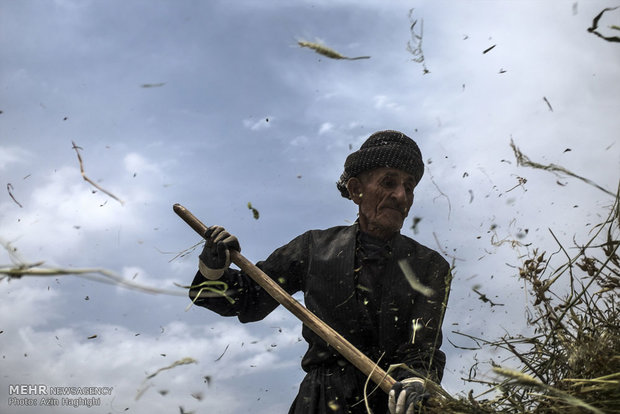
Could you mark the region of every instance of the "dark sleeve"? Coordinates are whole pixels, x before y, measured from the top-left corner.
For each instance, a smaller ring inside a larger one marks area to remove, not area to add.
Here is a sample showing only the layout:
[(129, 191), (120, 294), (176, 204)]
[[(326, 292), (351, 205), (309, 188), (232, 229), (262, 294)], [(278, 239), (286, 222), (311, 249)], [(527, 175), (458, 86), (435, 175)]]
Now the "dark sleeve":
[[(226, 294), (203, 293), (195, 300), (195, 304), (209, 309), (223, 316), (237, 316), (242, 323), (257, 321), (263, 319), (277, 307), (278, 303), (243, 271), (229, 268), (219, 280), (212, 284), (213, 288), (224, 289)], [(308, 233), (304, 233), (287, 244), (277, 249), (264, 261), (258, 262), (256, 265), (287, 292), (293, 294), (301, 290), (307, 267)], [(190, 299), (195, 298), (201, 289), (200, 285), (208, 281), (201, 273), (197, 272), (192, 283), (192, 287), (189, 292)]]
[[(446, 361), (445, 353), (440, 350), (442, 343), (442, 336), (441, 327), (445, 310), (447, 305), (451, 275), (449, 264), (436, 252), (432, 257), (427, 268), (425, 284), (433, 289), (433, 293), (429, 298), (419, 295), (410, 318), (417, 321), (416, 328), (411, 324), (409, 339), (407, 343), (400, 345), (397, 351), (397, 360), (402, 362), (421, 376), (426, 377), (438, 383), (441, 382)], [(417, 376), (405, 369), (397, 369), (393, 375), (396, 380), (401, 380), (408, 377)]]

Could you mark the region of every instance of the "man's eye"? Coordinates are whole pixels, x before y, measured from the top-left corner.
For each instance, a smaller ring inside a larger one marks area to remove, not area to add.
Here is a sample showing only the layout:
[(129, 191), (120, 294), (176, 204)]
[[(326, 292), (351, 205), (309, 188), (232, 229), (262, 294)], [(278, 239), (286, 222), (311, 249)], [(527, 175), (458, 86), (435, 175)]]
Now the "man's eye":
[(394, 188), (395, 184), (395, 181), (391, 180), (384, 180), (383, 182), (383, 186), (387, 188)]

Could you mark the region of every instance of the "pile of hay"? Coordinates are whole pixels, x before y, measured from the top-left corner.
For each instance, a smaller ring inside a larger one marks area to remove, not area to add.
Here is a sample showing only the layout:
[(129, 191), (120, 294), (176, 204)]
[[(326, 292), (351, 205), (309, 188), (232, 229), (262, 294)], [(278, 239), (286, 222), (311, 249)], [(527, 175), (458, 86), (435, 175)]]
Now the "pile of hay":
[[(620, 214), (619, 195), (616, 199), (606, 220), (591, 231), (591, 239), (584, 245), (566, 250), (558, 241), (559, 250), (551, 255), (533, 249), (519, 269), (519, 276), (524, 279), (533, 299), (532, 310), (527, 322), (533, 328), (531, 337), (506, 335), (495, 342), (483, 341), (488, 346), (502, 349), (510, 353), (520, 369), (493, 366), (498, 381), (487, 383), (494, 396), (484, 400), (473, 396), (454, 398), (445, 395), (431, 402), (424, 412), (435, 413), (620, 413), (620, 312), (618, 300), (620, 289)], [(560, 266), (551, 267), (550, 260), (563, 262)]]

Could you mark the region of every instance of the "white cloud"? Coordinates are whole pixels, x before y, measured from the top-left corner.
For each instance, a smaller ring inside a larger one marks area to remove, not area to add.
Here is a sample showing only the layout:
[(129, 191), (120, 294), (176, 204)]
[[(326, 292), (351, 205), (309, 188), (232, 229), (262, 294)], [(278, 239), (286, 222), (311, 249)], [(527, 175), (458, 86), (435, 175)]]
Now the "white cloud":
[(385, 109), (394, 110), (398, 110), (402, 109), (402, 106), (392, 101), (388, 96), (384, 95), (378, 95), (373, 98), (374, 103), (374, 107), (379, 110)]
[[(281, 360), (281, 356), (291, 344), (288, 339), (284, 340), (281, 332), (272, 329), (271, 335), (264, 337), (253, 335), (244, 326), (229, 320), (221, 320), (211, 324), (191, 325), (181, 322), (169, 322), (157, 333), (137, 332), (124, 326), (95, 322), (68, 321), (64, 326), (50, 326), (62, 293), (31, 287), (29, 279), (20, 279), (9, 287), (4, 282), (0, 287), (3, 299), (0, 303), (0, 313), (5, 321), (2, 326), (3, 332), (2, 372), (12, 374), (0, 376), (0, 403), (5, 409), (8, 399), (7, 391), (10, 384), (43, 384), (48, 386), (113, 387), (112, 396), (101, 396), (101, 405), (88, 412), (101, 413), (128, 408), (133, 412), (145, 413), (165, 411), (175, 412), (179, 406), (211, 412), (234, 413), (242, 408), (242, 400), (232, 397), (244, 383), (240, 378), (253, 375), (268, 375), (296, 361)], [(184, 358), (192, 358), (198, 362), (158, 371)], [(6, 318), (18, 310), (25, 319)], [(49, 413), (64, 413), (66, 408), (49, 408)], [(33, 409), (24, 408), (19, 412), (30, 413), (40, 412), (38, 407)], [(200, 402), (192, 394), (203, 398)]]
[(0, 170), (5, 170), (9, 165), (17, 163), (24, 164), (32, 156), (31, 152), (26, 150), (21, 147), (13, 146), (0, 146)]
[[(178, 286), (187, 286), (187, 281), (174, 278), (164, 277), (160, 276), (158, 277), (151, 275), (145, 268), (138, 266), (124, 266), (119, 277), (123, 279), (126, 283), (117, 285), (117, 292), (121, 294), (127, 294), (130, 290), (134, 290), (142, 291), (146, 293), (157, 293), (168, 294), (168, 293), (184, 297), (187, 295), (186, 290)], [(192, 274), (189, 271), (185, 274)]]
[[(122, 411), (129, 406), (132, 412), (143, 413), (162, 411), (176, 412), (181, 404), (187, 408), (204, 406), (216, 412), (234, 412), (239, 404), (227, 396), (231, 391), (220, 392), (230, 388), (230, 384), (223, 383), (217, 387), (221, 391), (214, 394), (204, 381), (205, 373), (211, 372), (214, 385), (223, 380), (209, 369), (209, 362), (217, 358), (215, 349), (207, 338), (194, 338), (184, 334), (177, 335), (165, 333), (160, 336), (144, 335), (136, 337), (134, 332), (120, 326), (94, 325), (95, 326), (56, 329), (51, 331), (37, 330), (28, 327), (20, 328), (18, 339), (13, 344), (19, 352), (5, 352), (4, 368), (15, 373), (8, 382), (6, 377), (1, 379), (3, 391), (7, 390), (9, 385), (17, 383), (44, 384), (48, 386), (113, 387), (111, 396), (101, 396), (101, 406), (92, 411), (99, 413), (108, 412), (114, 408)], [(169, 370), (163, 370), (151, 379), (147, 377), (183, 358), (197, 359), (197, 364), (181, 365)], [(202, 403), (194, 399), (191, 393), (202, 393), (205, 399)], [(53, 413), (66, 413), (66, 408), (60, 407), (49, 411)], [(136, 398), (141, 390), (145, 391), (136, 402)], [(90, 332), (96, 333), (98, 337), (92, 338)], [(190, 331), (190, 327), (184, 326), (185, 332)], [(25, 412), (41, 412), (37, 409)], [(164, 396), (157, 391), (166, 391)], [(7, 399), (3, 398), (3, 406)]]
[(132, 151), (124, 157), (123, 162), (128, 175), (109, 174), (109, 180), (96, 180), (97, 164), (90, 165), (92, 172), (86, 170), (86, 175), (107, 191), (124, 201), (123, 205), (84, 180), (76, 166), (60, 166), (50, 174), (24, 180), (31, 192), (25, 194), (24, 185), (14, 187), (13, 192), (23, 208), (19, 208), (11, 199), (0, 204), (4, 210), (17, 212), (17, 219), (10, 215), (0, 215), (0, 226), (3, 238), (13, 243), (23, 251), (27, 259), (47, 261), (51, 258), (62, 260), (75, 255), (87, 241), (91, 246), (99, 242), (109, 245), (113, 238), (118, 245), (124, 240), (135, 240), (140, 244), (145, 227), (149, 219), (145, 212), (145, 207), (154, 202), (160, 193), (165, 177), (163, 167)]
[(326, 122), (321, 124), (318, 134), (321, 135), (325, 134), (332, 130), (334, 127), (334, 125), (333, 124), (329, 122)]
[(132, 174), (140, 175), (144, 173), (153, 173), (161, 176), (161, 171), (160, 167), (156, 164), (146, 159), (145, 157), (138, 153), (133, 152), (126, 155), (123, 160), (125, 167), (126, 171)]
[[(17, 332), (22, 326), (25, 319), (31, 327), (45, 327), (60, 315), (53, 306), (54, 301), (59, 300), (59, 293), (54, 290), (50, 290), (38, 284), (32, 285), (27, 285), (26, 278), (10, 280), (5, 279), (0, 281), (0, 294), (3, 296), (0, 304), (0, 319), (2, 319), (2, 329), (6, 334), (5, 339), (12, 332)], [(49, 309), (45, 312), (41, 312), (40, 309)], [(13, 317), (20, 314), (20, 318)]]
[[(72, 167), (61, 167), (46, 178), (43, 185), (33, 190), (28, 199), (22, 200), (23, 209), (19, 209), (19, 220), (10, 220), (6, 215), (0, 218), (3, 236), (10, 241), (19, 240), (18, 245), (31, 255), (44, 247), (47, 257), (60, 257), (74, 250), (93, 234), (99, 234), (123, 227), (127, 232), (137, 229), (144, 224), (131, 203), (124, 206), (100, 192), (93, 193), (94, 188), (81, 179), (79, 169)], [(121, 198), (125, 196), (116, 186), (106, 183), (107, 190), (116, 194)], [(7, 201), (3, 208), (10, 207)]]
[(252, 118), (243, 119), (243, 126), (253, 131), (257, 131), (269, 128), (272, 126), (274, 118), (271, 116), (266, 116), (258, 119)]

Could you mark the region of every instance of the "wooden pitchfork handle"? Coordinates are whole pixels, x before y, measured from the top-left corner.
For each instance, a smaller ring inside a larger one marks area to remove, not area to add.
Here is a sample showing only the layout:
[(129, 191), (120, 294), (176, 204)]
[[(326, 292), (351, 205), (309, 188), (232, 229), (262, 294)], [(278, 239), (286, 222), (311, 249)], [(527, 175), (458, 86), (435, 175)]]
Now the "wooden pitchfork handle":
[[(342, 336), (297, 301), (261, 270), (237, 251), (230, 248), (230, 259), (234, 263), (257, 283), (278, 302), (291, 312), (309, 328), (334, 348), (347, 360), (357, 368), (365, 375), (370, 377), (384, 391), (388, 393), (396, 381), (375, 363), (356, 348)], [(173, 208), (176, 214), (180, 217), (203, 238), (207, 227), (188, 210), (180, 204), (174, 204)]]

